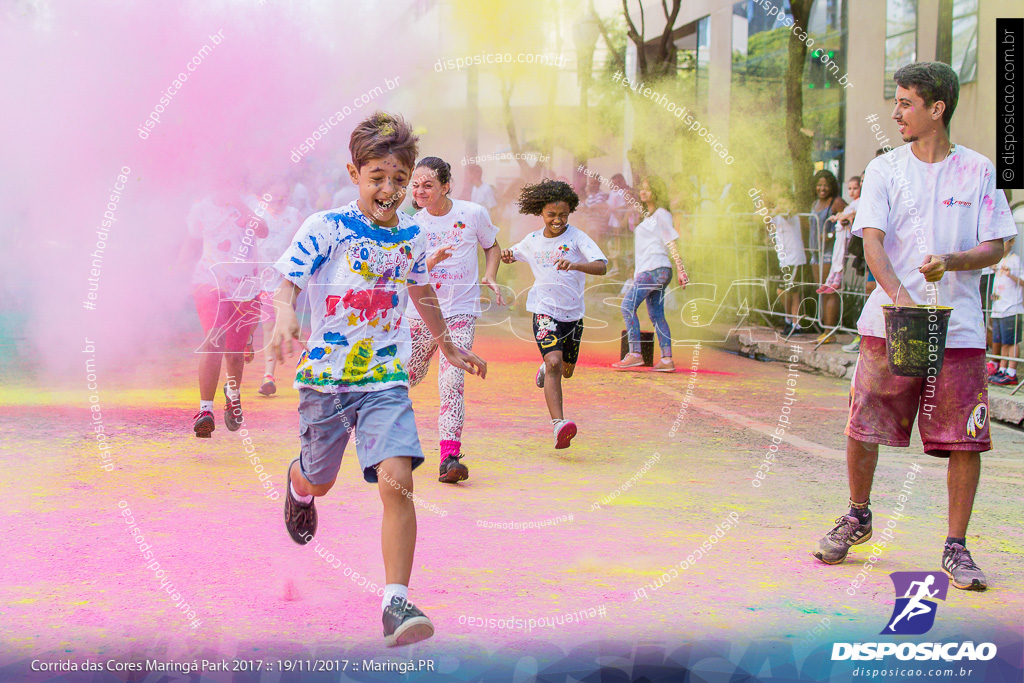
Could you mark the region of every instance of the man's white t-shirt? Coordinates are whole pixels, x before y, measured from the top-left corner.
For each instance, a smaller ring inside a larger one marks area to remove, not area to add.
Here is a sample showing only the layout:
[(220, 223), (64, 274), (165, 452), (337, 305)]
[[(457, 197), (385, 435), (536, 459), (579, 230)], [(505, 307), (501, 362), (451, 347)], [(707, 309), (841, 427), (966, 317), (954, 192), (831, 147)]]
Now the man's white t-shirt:
[[(1024, 314), (1024, 303), (1022, 303), (1022, 294), (1024, 290), (1017, 282), (1011, 279), (1010, 275), (1019, 279), (1024, 277), (1021, 260), (1017, 254), (1012, 252), (1007, 255), (994, 267), (996, 272), (993, 282), (993, 299), (991, 303), (992, 317), (1001, 318)], [(1009, 275), (1001, 271), (1004, 266), (1009, 270)]]
[[(477, 317), (481, 315), (478, 256), (477, 246), (487, 249), (494, 245), (498, 228), (492, 224), (488, 212), (480, 205), (452, 198), (452, 207), (446, 215), (433, 216), (425, 208), (415, 213), (414, 220), (423, 230), (428, 258), (443, 245), (451, 245), (453, 249), (449, 258), (438, 263), (430, 272), (430, 281), (435, 290), (444, 318), (466, 314)], [(406, 314), (411, 318), (420, 319), (420, 315), (410, 299)]]
[(636, 227), (634, 235), (635, 241), (635, 263), (634, 278), (640, 273), (664, 267), (672, 268), (672, 264), (666, 244), (680, 238), (674, 227), (671, 212), (663, 208), (658, 208), (655, 212), (647, 217)]
[(478, 186), (472, 188), (470, 201), (480, 205), (489, 211), (490, 209), (494, 208), (497, 204), (493, 188), (488, 183), (482, 183)]
[(515, 259), (529, 264), (536, 280), (527, 297), (527, 310), (534, 313), (548, 315), (559, 321), (568, 322), (582, 319), (585, 313), (584, 294), (586, 274), (576, 270), (557, 270), (555, 263), (562, 258), (574, 263), (586, 263), (598, 260), (608, 261), (606, 257), (595, 242), (581, 230), (569, 225), (561, 235), (551, 238), (545, 237), (542, 229), (533, 232), (511, 248)]
[[(979, 288), (981, 271), (947, 271), (937, 285), (937, 301), (931, 301), (923, 275), (917, 269), (928, 254), (936, 255), (969, 250), (985, 241), (1010, 238), (1017, 233), (1004, 193), (995, 188), (995, 168), (983, 155), (958, 144), (944, 161), (931, 164), (920, 161), (906, 144), (870, 161), (866, 171), (853, 233), (861, 237), (865, 228), (884, 230), (884, 248), (898, 277), (904, 278), (903, 286), (918, 304), (934, 304), (953, 307), (946, 339), (946, 348), (987, 348)], [(885, 338), (885, 329), (882, 305), (893, 303), (883, 289), (879, 286), (870, 294), (857, 323), (861, 335)]]
[(802, 237), (799, 216), (781, 215), (773, 216), (771, 223), (774, 227), (775, 237), (773, 243), (781, 267), (799, 266), (806, 264), (807, 260)]

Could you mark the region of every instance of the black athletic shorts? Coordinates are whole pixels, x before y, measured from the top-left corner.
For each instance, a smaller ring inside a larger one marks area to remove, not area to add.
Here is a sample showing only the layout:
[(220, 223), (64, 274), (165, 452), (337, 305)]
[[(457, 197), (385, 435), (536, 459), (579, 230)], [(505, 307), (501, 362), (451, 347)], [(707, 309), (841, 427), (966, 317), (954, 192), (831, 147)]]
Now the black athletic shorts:
[(562, 351), (564, 363), (575, 364), (578, 359), (583, 329), (583, 320), (563, 322), (545, 314), (533, 314), (533, 328), (537, 344), (542, 356), (553, 351)]

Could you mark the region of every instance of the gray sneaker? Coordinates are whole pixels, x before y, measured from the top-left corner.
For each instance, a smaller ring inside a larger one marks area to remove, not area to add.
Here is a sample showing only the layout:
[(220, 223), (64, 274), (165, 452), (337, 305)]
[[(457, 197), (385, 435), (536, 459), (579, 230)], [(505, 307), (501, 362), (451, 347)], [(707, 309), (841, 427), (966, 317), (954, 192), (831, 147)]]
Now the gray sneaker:
[(872, 535), (872, 528), (870, 524), (861, 524), (857, 517), (850, 515), (845, 515), (836, 520), (837, 525), (824, 537), (819, 542), (819, 549), (813, 553), (814, 557), (827, 564), (838, 564), (844, 561), (851, 546), (860, 544), (869, 540)]
[(974, 562), (969, 551), (960, 544), (955, 543), (951, 545), (945, 545), (942, 560), (943, 571), (949, 576), (954, 587), (963, 590), (970, 590), (983, 591), (987, 589), (986, 577), (982, 571)]
[(859, 352), (861, 337), (857, 336), (850, 344), (845, 345), (841, 347), (844, 352)]
[(384, 610), (382, 615), (383, 631), (387, 646), (406, 645), (421, 641), (431, 637), (434, 633), (434, 626), (428, 617), (411, 603), (396, 595)]

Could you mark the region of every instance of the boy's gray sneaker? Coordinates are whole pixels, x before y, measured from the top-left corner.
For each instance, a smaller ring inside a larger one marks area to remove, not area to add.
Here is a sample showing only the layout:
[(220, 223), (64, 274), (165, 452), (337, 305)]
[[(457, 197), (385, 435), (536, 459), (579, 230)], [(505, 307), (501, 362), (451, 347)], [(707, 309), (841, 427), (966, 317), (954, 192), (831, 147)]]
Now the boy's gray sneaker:
[(836, 519), (836, 526), (824, 537), (819, 542), (819, 549), (813, 553), (814, 557), (827, 564), (838, 564), (844, 561), (851, 546), (863, 543), (870, 539), (872, 535), (872, 528), (870, 524), (861, 524), (858, 518), (852, 515), (846, 515)]
[(382, 614), (383, 632), (387, 646), (406, 645), (421, 641), (431, 637), (434, 633), (433, 624), (425, 614), (405, 599), (395, 595)]
[(286, 496), (285, 495), (284, 517), (287, 530), (293, 541), (301, 545), (306, 545), (316, 533), (318, 521), (318, 516), (314, 500), (307, 504), (302, 504), (294, 498), (291, 492), (291, 467), (299, 461), (295, 460), (290, 463), (285, 480)]
[(954, 587), (963, 590), (970, 590), (983, 591), (987, 589), (987, 583), (985, 575), (974, 562), (968, 550), (957, 542), (951, 545), (945, 545), (942, 560), (943, 571), (949, 576)]

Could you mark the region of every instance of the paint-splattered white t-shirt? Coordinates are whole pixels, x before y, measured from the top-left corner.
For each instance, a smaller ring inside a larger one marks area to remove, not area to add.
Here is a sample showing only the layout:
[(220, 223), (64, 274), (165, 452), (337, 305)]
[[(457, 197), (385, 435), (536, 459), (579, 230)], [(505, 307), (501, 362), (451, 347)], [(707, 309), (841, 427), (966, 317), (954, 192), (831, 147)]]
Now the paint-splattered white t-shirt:
[(390, 228), (376, 225), (359, 210), (354, 200), (348, 206), (314, 214), (304, 221), (293, 242), (275, 266), (283, 277), (306, 291), (312, 310), (312, 331), (307, 347), (299, 359), (294, 387), (311, 388), (324, 393), (376, 391), (409, 384), (406, 366), (411, 350), (409, 326), (401, 324), (408, 298), (407, 285), (428, 285), (422, 231), (408, 215), (398, 212), (398, 226)]
[(573, 263), (586, 263), (598, 260), (607, 261), (606, 257), (595, 242), (581, 230), (569, 225), (560, 236), (551, 238), (545, 237), (542, 230), (532, 232), (511, 248), (516, 260), (529, 263), (536, 281), (527, 296), (527, 311), (548, 315), (560, 321), (567, 322), (583, 319), (585, 313), (584, 294), (586, 274), (576, 270), (557, 270), (555, 264), (558, 260), (565, 259)]
[[(453, 247), (450, 257), (436, 264), (430, 272), (430, 281), (436, 292), (443, 316), (447, 318), (456, 315), (471, 315), (478, 318), (481, 314), (478, 255), (477, 246), (488, 248), (494, 245), (498, 228), (492, 224), (487, 210), (476, 203), (452, 199), (452, 209), (444, 216), (433, 216), (425, 209), (418, 211), (413, 218), (423, 230), (428, 257), (445, 244)], [(421, 317), (410, 300), (406, 315), (416, 319)]]
[[(986, 341), (979, 287), (981, 271), (947, 271), (937, 285), (937, 302), (931, 299), (923, 276), (917, 269), (928, 254), (937, 255), (968, 250), (986, 241), (1011, 238), (1017, 232), (1004, 193), (995, 188), (995, 170), (993, 164), (981, 154), (958, 144), (943, 162), (929, 164), (918, 159), (907, 144), (872, 160), (867, 167), (853, 232), (862, 237), (864, 228), (875, 228), (884, 231), (884, 247), (898, 277), (903, 278), (904, 287), (918, 304), (935, 304), (953, 307), (946, 339), (946, 348), (986, 348)], [(886, 337), (882, 305), (893, 303), (883, 289), (878, 286), (867, 299), (858, 322), (859, 333), (867, 336)]]

